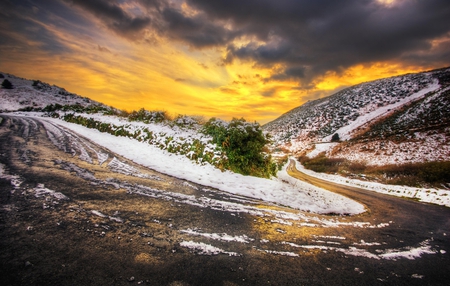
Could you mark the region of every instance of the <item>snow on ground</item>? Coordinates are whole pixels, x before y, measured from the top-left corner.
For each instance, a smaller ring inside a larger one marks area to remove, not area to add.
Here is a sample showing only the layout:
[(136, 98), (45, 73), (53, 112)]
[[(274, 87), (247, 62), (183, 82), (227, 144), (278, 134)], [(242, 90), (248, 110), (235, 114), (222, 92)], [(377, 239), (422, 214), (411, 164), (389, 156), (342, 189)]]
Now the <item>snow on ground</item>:
[[(358, 117), (357, 119), (349, 124), (342, 127), (334, 132), (339, 134), (341, 140), (346, 140), (351, 139), (351, 136), (354, 130), (368, 123), (381, 116), (386, 115), (393, 110), (402, 106), (410, 102), (418, 99), (430, 92), (437, 90), (440, 86), (437, 80), (434, 80), (434, 83), (429, 85), (428, 87), (417, 92), (407, 97), (403, 98), (392, 104), (387, 105), (379, 108), (374, 111)], [(323, 138), (322, 141), (325, 142), (330, 142), (332, 135), (328, 136)]]
[(342, 252), (347, 255), (363, 257), (379, 260), (381, 259), (390, 260), (396, 260), (401, 258), (405, 258), (411, 260), (421, 257), (422, 254), (434, 254), (438, 253), (438, 250), (432, 248), (429, 240), (424, 240), (426, 241), (421, 242), (419, 247), (407, 247), (400, 249), (387, 249), (383, 250), (375, 249), (374, 253), (362, 248), (350, 247), (348, 248), (332, 247), (324, 245), (301, 245), (289, 242), (284, 242), (282, 243), (292, 247), (306, 249), (317, 249), (323, 251), (333, 251)]
[(240, 256), (240, 254), (233, 252), (228, 252), (219, 248), (215, 247), (211, 245), (199, 242), (188, 241), (184, 241), (180, 243), (180, 246), (183, 247), (190, 249), (195, 253), (202, 255), (210, 255), (227, 254), (230, 256)]
[(190, 229), (186, 229), (188, 230), (181, 230), (182, 233), (185, 233), (189, 235), (206, 237), (210, 239), (222, 241), (229, 242), (233, 241), (243, 243), (248, 243), (255, 240), (255, 239), (250, 238), (246, 235), (236, 236), (232, 236), (225, 233), (206, 233), (200, 232), (196, 230)]
[[(7, 170), (5, 170), (5, 166), (4, 165), (0, 163), (0, 178), (8, 180), (10, 180), (10, 184), (15, 188), (13, 189), (18, 189), (21, 185), (23, 182), (23, 180), (18, 175), (14, 175), (8, 174)], [(14, 192), (13, 190), (12, 192)]]
[(313, 150), (307, 154), (307, 157), (312, 158), (316, 157), (317, 156), (321, 153), (324, 152), (326, 152), (333, 149), (336, 146), (340, 144), (335, 142), (334, 142), (332, 143), (316, 143), (315, 146), (314, 150)]
[[(318, 250), (325, 253), (329, 251), (341, 252), (347, 255), (368, 258), (378, 260), (391, 260), (395, 261), (399, 259), (404, 259), (413, 260), (420, 257), (424, 254), (433, 254), (442, 253), (443, 250), (438, 250), (431, 247), (429, 239), (423, 241), (416, 247), (406, 246), (401, 248), (389, 249), (380, 249), (381, 244), (376, 242), (372, 243), (365, 243), (363, 240), (361, 244), (355, 243), (348, 247), (329, 246), (330, 244), (339, 245), (340, 243), (329, 241), (315, 241), (316, 244), (300, 244), (284, 241), (279, 244), (289, 246), (293, 250), (297, 249), (310, 250)], [(182, 241), (179, 246), (187, 248), (199, 255), (208, 255), (227, 254), (231, 256), (240, 256), (240, 254), (234, 252), (230, 252), (202, 242), (186, 241)], [(293, 251), (280, 251), (263, 249), (253, 246), (257, 250), (269, 254), (296, 257), (301, 256)], [(201, 233), (205, 237), (215, 240), (230, 242), (234, 241), (239, 242), (249, 243), (249, 240), (240, 241), (240, 236), (239, 238), (228, 236), (232, 239), (220, 239), (224, 235)], [(199, 233), (191, 230), (181, 232), (193, 235), (198, 235)], [(263, 243), (269, 243), (268, 239), (260, 242)], [(364, 246), (360, 248), (354, 246)], [(366, 248), (370, 247), (370, 251)]]
[[(427, 132), (414, 132), (415, 139), (402, 142), (395, 142), (387, 140), (372, 140), (368, 142), (363, 142), (350, 145), (340, 145), (337, 152), (331, 148), (328, 149), (326, 155), (336, 158), (344, 158), (350, 161), (360, 162), (364, 162), (368, 165), (376, 165), (381, 166), (391, 164), (417, 163), (424, 162), (441, 161), (445, 158), (449, 158), (450, 154), (450, 143), (444, 133), (430, 134)], [(317, 143), (316, 147), (322, 145)]]
[(306, 169), (297, 161), (295, 161), (297, 169), (309, 175), (332, 182), (344, 185), (356, 187), (381, 193), (401, 197), (413, 198), (423, 202), (431, 203), (450, 207), (450, 191), (442, 189), (406, 187), (408, 186), (389, 185), (378, 183), (346, 178), (338, 175), (319, 173)]
[(63, 194), (59, 192), (54, 191), (47, 188), (42, 184), (38, 184), (36, 188), (32, 189), (35, 193), (35, 197), (52, 197), (56, 199), (57, 200), (68, 200), (69, 198)]
[[(139, 164), (155, 170), (159, 172), (231, 193), (263, 200), (305, 211), (320, 213), (357, 214), (365, 211), (364, 206), (350, 199), (299, 181), (292, 183), (285, 183), (283, 178), (266, 179), (249, 176), (245, 176), (227, 171), (223, 172), (209, 165), (202, 165), (196, 164), (184, 156), (175, 155), (148, 144), (124, 137), (118, 137), (81, 126), (56, 119), (46, 118), (40, 120), (63, 126), (84, 136), (96, 143)], [(289, 177), (284, 170), (280, 172), (282, 177)]]

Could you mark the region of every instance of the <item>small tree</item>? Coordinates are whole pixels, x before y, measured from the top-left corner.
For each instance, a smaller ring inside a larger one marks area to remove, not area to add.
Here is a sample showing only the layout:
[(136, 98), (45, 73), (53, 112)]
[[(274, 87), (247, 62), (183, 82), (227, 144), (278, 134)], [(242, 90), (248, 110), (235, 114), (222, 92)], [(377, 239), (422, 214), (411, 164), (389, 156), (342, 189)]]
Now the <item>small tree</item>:
[(337, 133), (336, 133), (332, 136), (331, 141), (332, 142), (339, 142), (340, 140), (339, 134)]
[(8, 80), (6, 78), (2, 83), (2, 88), (8, 89), (12, 89), (13, 87), (12, 83)]

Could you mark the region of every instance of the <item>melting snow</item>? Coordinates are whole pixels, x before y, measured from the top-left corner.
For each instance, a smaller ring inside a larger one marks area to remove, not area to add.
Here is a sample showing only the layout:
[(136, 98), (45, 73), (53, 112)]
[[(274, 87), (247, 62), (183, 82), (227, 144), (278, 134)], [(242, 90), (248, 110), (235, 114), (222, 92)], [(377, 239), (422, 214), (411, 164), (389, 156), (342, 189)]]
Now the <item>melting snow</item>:
[(190, 241), (184, 241), (180, 243), (180, 247), (184, 247), (192, 250), (194, 253), (202, 255), (210, 255), (227, 254), (230, 256), (240, 256), (240, 254), (233, 252), (228, 252), (219, 248), (213, 246), (208, 244)]
[(38, 184), (36, 188), (32, 189), (35, 193), (35, 197), (44, 197), (49, 196), (53, 197), (58, 200), (68, 200), (69, 198), (63, 194), (59, 192), (54, 191), (47, 188), (45, 188), (44, 184)]
[(332, 247), (321, 245), (299, 245), (294, 243), (288, 242), (281, 243), (288, 245), (292, 247), (308, 249), (319, 249), (325, 251), (331, 250), (341, 252), (348, 255), (364, 257), (380, 260), (380, 259), (393, 260), (404, 258), (411, 260), (418, 258), (423, 254), (436, 254), (437, 250), (432, 249), (429, 244), (429, 240), (426, 240), (421, 243), (419, 247), (415, 248), (409, 247), (405, 247), (405, 249), (396, 249), (376, 250), (374, 251), (382, 254), (375, 254), (364, 249), (360, 249), (355, 247), (344, 248), (336, 247)]
[(255, 240), (245, 235), (239, 236), (232, 236), (225, 233), (217, 234), (219, 233), (203, 233), (190, 229), (186, 229), (188, 230), (181, 230), (182, 233), (186, 233), (187, 234), (196, 236), (200, 236), (208, 238), (215, 240), (230, 242), (235, 241), (233, 242), (248, 243)]

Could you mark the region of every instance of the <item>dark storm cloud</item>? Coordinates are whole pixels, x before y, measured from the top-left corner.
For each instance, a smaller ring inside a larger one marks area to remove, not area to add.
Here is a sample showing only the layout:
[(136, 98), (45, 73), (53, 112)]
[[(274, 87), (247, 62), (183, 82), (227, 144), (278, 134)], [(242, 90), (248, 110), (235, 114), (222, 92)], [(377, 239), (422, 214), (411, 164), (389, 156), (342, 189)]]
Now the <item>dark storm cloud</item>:
[(183, 41), (194, 47), (201, 48), (222, 45), (226, 44), (229, 40), (233, 38), (231, 30), (230, 32), (222, 26), (215, 24), (207, 19), (202, 15), (198, 15), (191, 17), (184, 15), (180, 10), (168, 7), (162, 11), (163, 20), (167, 23), (167, 27), (165, 30), (168, 36), (174, 39)]
[[(250, 61), (261, 67), (277, 67), (273, 76), (262, 80), (280, 80), (293, 79), (306, 83), (316, 76), (329, 71), (341, 71), (356, 64), (368, 64), (381, 61), (394, 61), (414, 65), (440, 66), (450, 64), (449, 46), (450, 30), (450, 0), (394, 0), (394, 5), (383, 5), (375, 0), (342, 0), (338, 1), (324, 0), (248, 0), (244, 1), (230, 0), (73, 0), (2, 0), (0, 4), (0, 48), (24, 47), (23, 38), (38, 42), (45, 51), (57, 52), (67, 48), (47, 27), (36, 22), (55, 25), (76, 36), (91, 35), (95, 24), (99, 22), (122, 37), (135, 41), (144, 39), (147, 33), (183, 43), (194, 49), (221, 47), (227, 52), (223, 62), (228, 64), (235, 60)], [(182, 7), (183, 1), (195, 10), (191, 13)]]
[[(57, 1), (45, 0), (40, 1), (36, 4), (28, 0), (21, 0), (9, 1), (0, 1), (0, 50), (3, 55), (8, 54), (10, 50), (25, 53), (30, 53), (38, 47), (53, 54), (56, 54), (68, 51), (67, 47), (44, 26), (48, 18), (51, 17), (55, 20), (55, 25), (59, 25), (59, 18), (53, 17), (54, 11), (63, 7)], [(71, 18), (69, 15), (64, 13), (63, 16), (67, 18)]]
[(115, 1), (99, 0), (65, 0), (79, 7), (100, 19), (106, 26), (120, 35), (133, 40), (139, 40), (144, 30), (149, 29), (164, 37), (183, 42), (194, 48), (201, 48), (222, 45), (226, 44), (235, 37), (235, 32), (227, 30), (223, 26), (212, 21), (206, 18), (204, 13), (200, 13), (194, 16), (185, 15), (179, 7), (166, 1), (147, 1), (145, 0), (133, 1), (137, 4), (141, 4), (145, 9), (138, 11), (143, 15), (135, 16), (131, 15), (126, 11)]
[(260, 64), (266, 65), (283, 64), (287, 69), (273, 78), (278, 79), (295, 77), (306, 78), (332, 70), (337, 71), (355, 64), (388, 60), (407, 61), (411, 64), (416, 64), (415, 58), (419, 59), (424, 56), (433, 64), (448, 64), (450, 60), (445, 49), (433, 50), (429, 40), (448, 35), (450, 28), (450, 2), (446, 0), (398, 0), (391, 6), (382, 5), (376, 1), (362, 0), (329, 1), (285, 0), (278, 1), (262, 0), (237, 1), (233, 0), (187, 0), (190, 4), (207, 14), (209, 18), (231, 21), (235, 30), (239, 30), (240, 34), (257, 37), (263, 44), (250, 43), (243, 46), (236, 46), (230, 43), (227, 48), (228, 52), (225, 62), (229, 62), (234, 59), (253, 60)]
[(144, 29), (149, 26), (151, 22), (151, 18), (147, 16), (136, 16), (130, 15), (121, 8), (118, 4), (113, 1), (103, 0), (67, 0), (68, 3), (71, 3), (93, 14), (114, 31), (120, 35), (129, 38), (134, 39), (139, 36)]

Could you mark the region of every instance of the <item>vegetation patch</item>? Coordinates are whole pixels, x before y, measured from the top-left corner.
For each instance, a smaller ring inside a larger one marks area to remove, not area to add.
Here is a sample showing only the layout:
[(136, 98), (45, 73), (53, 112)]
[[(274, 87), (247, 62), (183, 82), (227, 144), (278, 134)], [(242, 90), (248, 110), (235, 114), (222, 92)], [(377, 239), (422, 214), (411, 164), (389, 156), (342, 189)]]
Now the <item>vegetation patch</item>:
[(228, 160), (227, 168), (235, 172), (247, 175), (252, 175), (262, 177), (269, 177), (276, 174), (278, 168), (276, 163), (273, 162), (266, 146), (270, 142), (268, 137), (264, 135), (260, 126), (258, 123), (249, 123), (243, 119), (234, 119), (228, 123), (219, 119), (212, 118), (204, 125), (203, 132), (213, 137), (213, 143), (217, 144), (218, 148), (222, 150), (226, 153)]
[(440, 161), (420, 163), (392, 164), (381, 166), (368, 166), (363, 162), (353, 162), (346, 159), (338, 158), (330, 158), (326, 157), (325, 153), (322, 153), (312, 159), (305, 156), (299, 157), (298, 160), (303, 164), (305, 168), (318, 172), (327, 173), (338, 173), (345, 176), (354, 176), (371, 178), (386, 184), (403, 185), (415, 187), (424, 186), (431, 186), (441, 188), (444, 186), (450, 187), (450, 161)]
[[(268, 178), (275, 175), (285, 161), (281, 160), (278, 164), (273, 161), (268, 149), (269, 137), (264, 134), (259, 124), (246, 122), (245, 119), (233, 119), (230, 123), (219, 119), (213, 118), (206, 122), (202, 116), (189, 116), (179, 115), (173, 119), (164, 111), (149, 111), (142, 109), (137, 111), (127, 112), (108, 107), (93, 105), (85, 107), (78, 105), (67, 105), (51, 104), (40, 110), (46, 112), (50, 116), (58, 119), (60, 111), (64, 112), (62, 119), (69, 122), (78, 124), (117, 136), (123, 136), (153, 145), (174, 154), (183, 155), (199, 164), (208, 163), (222, 170), (229, 170), (240, 174)], [(131, 122), (138, 121), (147, 124), (163, 124), (173, 128), (191, 129), (200, 136), (190, 138), (176, 137), (170, 134), (152, 131), (150, 127), (140, 126), (132, 126), (128, 124), (119, 125), (108, 123), (86, 116), (86, 114), (100, 113), (106, 115), (113, 115), (124, 118)]]

